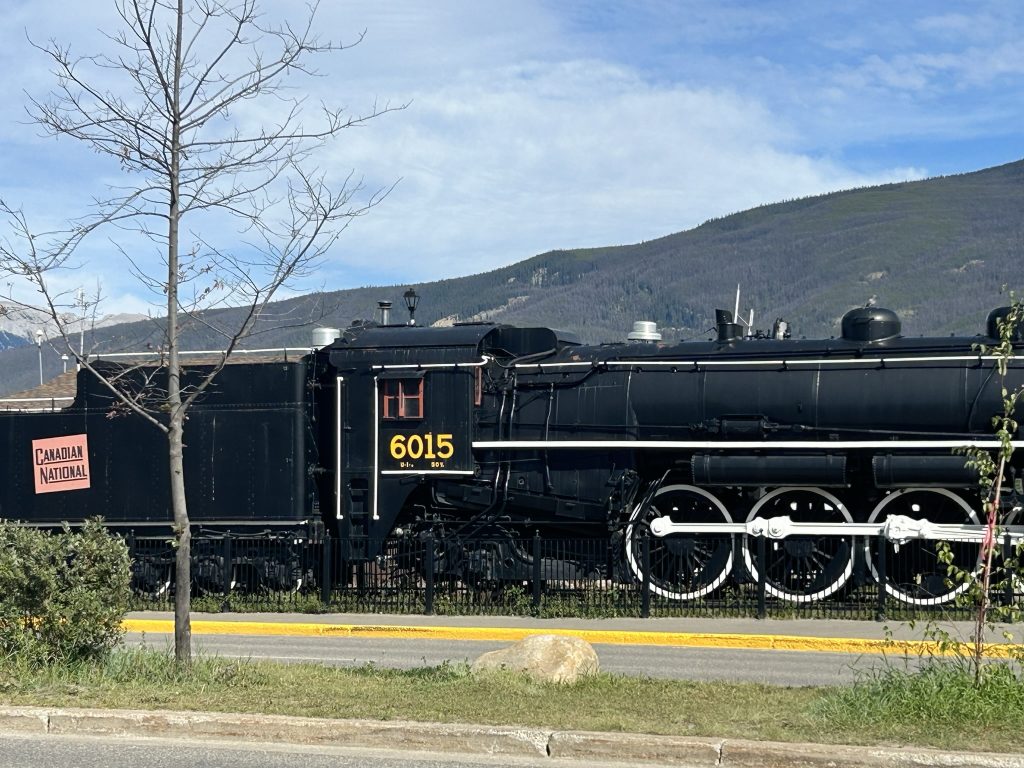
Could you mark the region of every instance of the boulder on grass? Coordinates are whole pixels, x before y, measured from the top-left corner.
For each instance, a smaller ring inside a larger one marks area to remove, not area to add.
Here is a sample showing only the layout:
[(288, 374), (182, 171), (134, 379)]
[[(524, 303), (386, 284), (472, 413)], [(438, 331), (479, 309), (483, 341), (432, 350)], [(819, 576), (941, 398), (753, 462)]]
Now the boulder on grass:
[(535, 680), (549, 682), (572, 683), (583, 676), (596, 674), (599, 669), (598, 657), (592, 646), (585, 641), (575, 637), (543, 634), (530, 636), (506, 648), (482, 654), (472, 665), (470, 670), (475, 673), (501, 669), (525, 673)]

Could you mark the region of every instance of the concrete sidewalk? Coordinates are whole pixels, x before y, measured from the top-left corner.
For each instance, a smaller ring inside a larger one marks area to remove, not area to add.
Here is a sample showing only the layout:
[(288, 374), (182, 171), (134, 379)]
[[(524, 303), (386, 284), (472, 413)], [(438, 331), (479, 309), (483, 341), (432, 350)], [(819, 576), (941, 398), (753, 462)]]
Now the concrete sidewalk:
[[(534, 619), (529, 617), (360, 614), (195, 613), (192, 617), (193, 635), (211, 634), (363, 637), (462, 640), (516, 641), (531, 634), (546, 633), (572, 635), (592, 643), (694, 647), (747, 648), (853, 653), (935, 653), (938, 648), (927, 639), (922, 622), (913, 627), (905, 622), (886, 623), (845, 620), (802, 620), (695, 618)], [(173, 631), (173, 615), (167, 611), (130, 613), (125, 623), (126, 631), (159, 634)], [(991, 655), (1004, 657), (1021, 644), (1011, 624), (990, 631)], [(934, 625), (956, 642), (968, 642), (972, 628), (971, 622), (942, 622)], [(1015, 636), (1009, 642), (1003, 637), (1006, 630)]]

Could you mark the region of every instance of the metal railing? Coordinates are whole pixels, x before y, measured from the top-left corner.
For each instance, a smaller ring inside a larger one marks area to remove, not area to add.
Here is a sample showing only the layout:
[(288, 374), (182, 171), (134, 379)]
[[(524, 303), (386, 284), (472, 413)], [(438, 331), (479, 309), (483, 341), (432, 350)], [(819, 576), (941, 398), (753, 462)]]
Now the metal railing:
[[(629, 544), (630, 560), (621, 536), (604, 539), (552, 539), (536, 535), (518, 539), (436, 539), (430, 535), (381, 541), (377, 558), (355, 560), (352, 542), (329, 539), (194, 537), (193, 542), (193, 601), (196, 610), (528, 615), (548, 617), (695, 616), (894, 619), (936, 615), (967, 618), (971, 607), (961, 604), (968, 588), (948, 580), (946, 564), (930, 539), (897, 543), (880, 534), (836, 536), (826, 558), (812, 550), (810, 537), (796, 535), (786, 542), (740, 534), (724, 536), (715, 548), (698, 553), (685, 537), (670, 540), (639, 534)], [(168, 541), (129, 537), (136, 607), (169, 609), (174, 591), (174, 550)], [(1018, 566), (1013, 533), (1001, 536), (991, 597), (1000, 606), (1024, 603), (1024, 574)], [(977, 565), (980, 548), (976, 542), (948, 542), (948, 556), (967, 573)]]

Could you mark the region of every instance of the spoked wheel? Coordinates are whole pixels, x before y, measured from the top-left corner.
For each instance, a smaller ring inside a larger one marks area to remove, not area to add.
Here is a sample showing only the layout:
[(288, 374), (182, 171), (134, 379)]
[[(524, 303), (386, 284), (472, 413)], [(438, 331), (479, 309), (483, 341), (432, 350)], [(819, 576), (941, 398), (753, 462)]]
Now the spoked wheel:
[(174, 562), (161, 562), (144, 559), (132, 562), (132, 589), (140, 596), (151, 600), (161, 598), (170, 593), (174, 572)]
[[(1005, 599), (1009, 603), (1018, 606), (1024, 593), (1024, 571), (1022, 571), (1022, 558), (1016, 554), (1016, 548), (1011, 544), (1009, 553), (1004, 548), (1004, 544), (1002, 540), (997, 543), (998, 562), (998, 569), (993, 575), (993, 583), (1001, 583), (1004, 588)], [(1021, 526), (1023, 514), (1019, 505), (1009, 515), (1003, 524), (1007, 526)], [(979, 547), (979, 566), (981, 565)], [(1006, 557), (1010, 557), (1007, 563)]]
[(233, 565), (230, 583), (231, 590), (248, 594), (280, 592), (285, 593), (296, 593), (300, 591), (305, 581), (301, 570), (291, 563), (267, 558), (261, 558), (245, 563)]
[(664, 537), (649, 536), (647, 527), (653, 519), (667, 515), (675, 522), (696, 523), (731, 523), (732, 519), (724, 505), (710, 493), (699, 488), (686, 485), (670, 485), (660, 489), (646, 508), (635, 510), (625, 531), (626, 564), (634, 577), (642, 582), (644, 577), (643, 538), (649, 537), (650, 589), (652, 593), (674, 600), (693, 600), (709, 594), (723, 583), (731, 571), (733, 560), (731, 535), (724, 533), (694, 534), (672, 534)]
[[(743, 557), (752, 579), (759, 580), (761, 569), (765, 569), (765, 587), (767, 594), (789, 602), (803, 603), (821, 600), (835, 593), (849, 580), (853, 570), (851, 537), (830, 535), (811, 535), (807, 536), (790, 536), (781, 540), (767, 540), (765, 548), (765, 563), (758, 562), (757, 538), (744, 536)], [(852, 518), (841, 501), (831, 493), (819, 488), (777, 488), (759, 499), (750, 511), (748, 519), (788, 516), (795, 522), (834, 523), (852, 522)]]
[[(947, 578), (947, 565), (939, 561), (937, 551), (938, 541), (923, 539), (901, 543), (886, 541), (886, 593), (905, 603), (920, 606), (934, 606), (950, 602), (967, 589), (967, 584), (951, 584)], [(883, 498), (871, 513), (869, 522), (882, 523), (891, 515), (902, 515), (919, 520), (925, 519), (933, 523), (979, 524), (978, 514), (965, 499), (953, 492), (942, 488), (899, 489)], [(980, 549), (979, 542), (951, 541), (949, 545), (954, 565), (964, 569), (978, 566)], [(877, 543), (874, 539), (865, 542), (864, 547), (873, 577), (879, 581)]]
[(222, 594), (225, 588), (224, 579), (224, 560), (222, 556), (208, 552), (194, 553), (191, 565), (192, 586), (196, 594)]

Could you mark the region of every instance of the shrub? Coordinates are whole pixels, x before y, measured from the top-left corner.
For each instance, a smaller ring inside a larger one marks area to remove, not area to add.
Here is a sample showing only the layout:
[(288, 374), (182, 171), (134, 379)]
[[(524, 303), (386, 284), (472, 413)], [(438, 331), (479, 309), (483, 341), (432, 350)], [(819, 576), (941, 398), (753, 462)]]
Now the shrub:
[(108, 533), (99, 520), (87, 521), (82, 530), (52, 533), (5, 522), (0, 523), (0, 653), (33, 664), (65, 664), (104, 657), (121, 640), (121, 623), (128, 608), (130, 589), (130, 560), (124, 542)]

